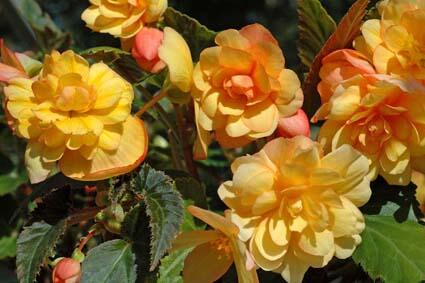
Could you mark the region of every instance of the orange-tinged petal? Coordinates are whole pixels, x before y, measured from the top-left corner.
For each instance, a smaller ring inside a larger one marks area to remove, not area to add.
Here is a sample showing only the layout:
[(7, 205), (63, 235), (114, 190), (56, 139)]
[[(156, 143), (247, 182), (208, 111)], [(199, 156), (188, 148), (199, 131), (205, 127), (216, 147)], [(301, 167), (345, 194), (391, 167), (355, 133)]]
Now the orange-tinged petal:
[(177, 237), (173, 242), (171, 251), (190, 248), (198, 246), (216, 240), (223, 235), (222, 233), (216, 230), (201, 231), (195, 230), (197, 231), (191, 231), (183, 232), (177, 236)]
[(183, 272), (183, 279), (185, 283), (197, 283), (201, 282), (206, 283), (212, 283), (221, 278), (227, 271), (230, 267), (233, 262), (233, 259), (231, 255), (228, 255), (217, 249), (209, 243), (207, 243), (198, 246), (189, 254), (185, 260)]
[(249, 40), (250, 43), (254, 45), (261, 42), (269, 42), (273, 44), (278, 45), (277, 41), (271, 33), (272, 32), (268, 31), (263, 25), (256, 23), (254, 24), (248, 25), (244, 27), (240, 30), (240, 34)]
[(238, 240), (231, 239), (231, 242), (233, 251), (234, 263), (237, 271), (238, 277), (238, 283), (258, 283), (259, 281), (255, 267), (248, 266), (247, 267), (250, 255), (247, 249), (245, 244)]
[(239, 228), (234, 224), (224, 217), (222, 216), (207, 210), (205, 210), (195, 206), (189, 206), (188, 211), (194, 216), (199, 219), (203, 221), (215, 229), (219, 230), (220, 231), (229, 237), (238, 233), (239, 232)]
[(63, 173), (67, 176), (74, 179), (90, 181), (101, 180), (129, 172), (138, 166), (145, 158), (147, 151), (148, 141), (147, 132), (142, 121), (134, 117), (129, 117), (123, 125), (123, 133), (121, 137), (121, 141), (119, 147), (114, 151), (98, 150), (92, 160), (86, 160), (75, 151), (70, 151), (66, 152), (63, 158), (59, 161), (59, 165)]
[(239, 31), (234, 29), (228, 29), (217, 34), (216, 38), (215, 39), (216, 44), (223, 47), (229, 47), (234, 49), (245, 50), (249, 48), (250, 46), (250, 42), (245, 37), (241, 35)]
[(277, 127), (279, 117), (278, 113), (277, 108), (270, 100), (265, 100), (264, 102), (253, 105), (246, 108), (244, 113), (242, 117), (244, 124), (253, 131), (261, 133), (270, 131), (270, 130), (274, 131)]
[(222, 67), (234, 70), (240, 74), (249, 74), (252, 70), (254, 66), (255, 61), (251, 54), (247, 52), (241, 50), (235, 49), (228, 47), (222, 47), (219, 56), (219, 62)]

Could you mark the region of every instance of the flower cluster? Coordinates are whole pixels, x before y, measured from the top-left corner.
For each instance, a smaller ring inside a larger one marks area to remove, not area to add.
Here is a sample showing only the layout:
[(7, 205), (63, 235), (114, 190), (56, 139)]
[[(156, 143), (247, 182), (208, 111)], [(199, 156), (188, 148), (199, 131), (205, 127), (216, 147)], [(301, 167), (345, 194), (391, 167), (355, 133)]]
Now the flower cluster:
[(362, 35), (354, 41), (357, 50), (346, 49), (336, 51), (323, 59), (320, 75), (321, 80), (318, 89), (323, 103), (312, 121), (326, 120), (320, 131), (319, 140), (324, 146), (327, 153), (344, 144), (350, 144), (369, 158), (371, 169), (370, 176), (373, 180), (379, 173), (389, 184), (406, 185), (411, 181), (412, 170), (425, 172), (423, 164), (425, 149), (424, 114), (425, 100), (423, 96), (425, 89), (423, 82), (425, 71), (423, 60), (425, 53), (420, 46), (423, 39), (418, 28), (425, 23), (425, 18), (421, 17), (425, 10), (423, 5), (407, 1), (384, 0), (378, 4), (381, 19), (370, 19), (361, 26)]
[[(182, 232), (173, 243), (173, 250), (193, 248), (186, 259), (183, 274), (185, 282), (213, 282), (221, 278), (234, 262), (240, 283), (258, 283), (256, 268), (279, 273), (289, 283), (300, 283), (309, 267), (320, 268), (326, 266), (333, 257), (344, 259), (350, 257), (361, 242), (365, 223), (359, 208), (368, 202), (371, 196), (370, 182), (380, 175), (390, 184), (406, 185), (413, 180), (419, 186), (417, 197), (425, 211), (425, 150), (425, 37), (420, 29), (425, 23), (425, 5), (420, 1), (398, 0), (383, 0), (377, 5), (381, 18), (368, 20), (361, 26), (361, 34), (354, 42), (355, 49), (338, 50), (323, 58), (318, 89), (322, 103), (311, 121), (325, 120), (316, 142), (310, 139), (309, 121), (302, 109), (303, 97), (300, 80), (295, 72), (285, 68), (285, 59), (276, 39), (266, 28), (258, 24), (249, 25), (239, 30), (230, 29), (217, 33), (214, 46), (204, 49), (195, 63), (185, 37), (165, 23), (157, 23), (167, 7), (167, 0), (90, 0), (91, 4), (81, 17), (92, 30), (113, 35), (131, 44), (131, 56), (144, 72), (164, 75), (165, 80), (158, 93), (133, 116), (131, 112), (134, 96), (132, 85), (103, 62), (91, 64), (73, 51), (53, 52), (45, 57), (43, 65), (24, 55), (10, 52), (1, 41), (0, 81), (6, 84), (4, 89), (6, 118), (16, 134), (27, 141), (25, 160), (31, 183), (41, 182), (57, 169), (70, 178), (89, 181), (105, 179), (133, 171), (146, 158), (148, 144), (147, 129), (138, 116), (165, 96), (174, 104), (182, 150), (188, 170), (192, 161), (190, 139), (183, 135), (196, 127), (193, 159), (207, 159), (209, 145), (215, 140), (224, 148), (239, 148), (261, 138), (266, 145), (256, 153), (236, 158), (231, 165), (232, 177), (218, 188), (218, 195), (228, 208), (224, 216), (190, 205), (187, 211), (210, 226), (213, 230)], [(80, 278), (80, 263), (63, 260), (53, 271), (54, 282), (78, 282)], [(113, 203), (103, 212), (119, 211), (119, 217), (111, 222), (100, 221), (102, 214), (97, 214), (97, 220), (111, 233), (120, 234), (125, 212), (121, 204)]]

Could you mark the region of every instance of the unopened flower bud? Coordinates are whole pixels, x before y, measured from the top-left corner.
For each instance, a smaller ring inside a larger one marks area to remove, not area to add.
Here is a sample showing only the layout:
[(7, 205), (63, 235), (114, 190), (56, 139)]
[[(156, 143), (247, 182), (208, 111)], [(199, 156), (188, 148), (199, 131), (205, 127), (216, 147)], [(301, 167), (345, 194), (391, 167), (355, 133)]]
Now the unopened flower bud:
[(310, 136), (310, 126), (309, 121), (307, 116), (303, 110), (299, 109), (295, 115), (288, 117), (280, 118), (278, 124), (278, 128), (279, 136), (287, 138), (295, 137), (300, 135), (308, 137)]
[(134, 43), (132, 50), (132, 55), (142, 70), (153, 73), (157, 73), (161, 71), (165, 67), (165, 63), (161, 61), (158, 54), (158, 50), (161, 45), (164, 36), (162, 31), (158, 29), (154, 28), (147, 28), (145, 27), (137, 34)]
[(53, 270), (52, 277), (52, 282), (55, 283), (78, 283), (80, 282), (81, 272), (81, 266), (79, 262), (78, 261), (71, 258), (63, 258), (56, 264)]

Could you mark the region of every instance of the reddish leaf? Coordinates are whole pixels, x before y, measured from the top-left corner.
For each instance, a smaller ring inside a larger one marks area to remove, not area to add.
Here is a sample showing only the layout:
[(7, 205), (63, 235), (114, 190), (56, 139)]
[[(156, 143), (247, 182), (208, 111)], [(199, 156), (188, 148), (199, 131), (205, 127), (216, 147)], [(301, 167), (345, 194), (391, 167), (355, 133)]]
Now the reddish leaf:
[(24, 68), (17, 57), (16, 56), (14, 52), (7, 48), (6, 44), (4, 43), (4, 39), (1, 38), (0, 41), (1, 58), (3, 63), (17, 69), (22, 72), (25, 73), (25, 69)]
[(317, 92), (316, 87), (320, 80), (319, 73), (322, 63), (323, 58), (334, 51), (345, 48), (350, 47), (355, 37), (359, 34), (362, 21), (366, 13), (366, 9), (368, 5), (369, 0), (357, 0), (348, 11), (346, 15), (342, 18), (335, 31), (329, 38), (321, 50), (316, 56), (312, 64), (308, 75), (304, 82), (303, 89), (305, 97), (304, 104), (304, 109), (310, 118), (313, 115), (320, 105), (320, 98)]

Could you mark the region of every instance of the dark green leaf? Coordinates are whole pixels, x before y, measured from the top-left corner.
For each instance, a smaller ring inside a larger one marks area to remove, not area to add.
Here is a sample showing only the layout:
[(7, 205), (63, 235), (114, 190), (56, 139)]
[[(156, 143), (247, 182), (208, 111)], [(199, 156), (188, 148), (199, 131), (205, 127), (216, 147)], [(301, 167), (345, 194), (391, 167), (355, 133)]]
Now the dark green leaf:
[(15, 2), (16, 6), (21, 14), (28, 22), (31, 27), (35, 33), (39, 47), (43, 49), (43, 51), (49, 51), (55, 49), (59, 49), (70, 45), (70, 36), (68, 33), (64, 33), (58, 28), (49, 15), (43, 12), (36, 0), (17, 0), (13, 2)]
[(131, 249), (131, 244), (122, 240), (113, 240), (101, 244), (89, 251), (82, 265), (82, 277), (81, 281), (85, 283), (114, 283), (118, 282), (123, 283), (131, 283), (136, 281), (136, 274), (135, 257)]
[(386, 216), (366, 216), (366, 227), (362, 235), (362, 242), (353, 255), (353, 259), (364, 268), (373, 279), (381, 278), (387, 283), (395, 283), (418, 282), (425, 280), (425, 246), (423, 242), (425, 238), (425, 227), (419, 224), (409, 220), (403, 223), (396, 222), (392, 217)]
[(151, 270), (154, 270), (160, 260), (171, 246), (171, 242), (175, 237), (179, 231), (180, 226), (183, 220), (183, 201), (179, 193), (175, 188), (173, 180), (162, 172), (156, 170), (145, 164), (141, 169), (136, 180), (136, 187), (143, 195), (146, 206), (146, 210), (147, 214), (150, 218), (150, 226), (152, 235), (151, 244)]
[(66, 221), (62, 221), (53, 226), (43, 222), (34, 222), (31, 226), (25, 227), (19, 236), (17, 242), (17, 257), (16, 261), (18, 278), (21, 283), (30, 283), (34, 282), (41, 266), (49, 256), (51, 256), (56, 243), (65, 230), (66, 225)]
[(9, 257), (15, 257), (16, 255), (16, 244), (17, 240), (16, 236), (12, 236), (10, 237), (6, 237), (0, 238), (0, 260), (2, 260)]
[(206, 48), (214, 45), (214, 41), (216, 34), (216, 32), (210, 30), (205, 26), (200, 24), (197, 20), (190, 17), (170, 7), (166, 11), (164, 15), (164, 21), (165, 25), (170, 27), (174, 29), (182, 35), (190, 47), (193, 59), (195, 62), (199, 60), (199, 56), (202, 50)]
[(132, 249), (136, 256), (137, 272), (137, 282), (145, 282), (156, 281), (156, 272), (150, 272), (151, 244), (150, 246), (151, 236), (149, 222), (149, 218), (146, 213), (146, 208), (144, 203), (142, 202), (134, 208), (126, 215), (122, 227), (122, 235), (127, 239), (132, 242)]
[(59, 189), (56, 189), (43, 196), (40, 202), (37, 203), (37, 207), (32, 211), (31, 215), (33, 221), (44, 221), (49, 224), (53, 225), (65, 218), (69, 215), (70, 209), (72, 206), (71, 193), (71, 189), (68, 185)]
[(117, 48), (106, 46), (99, 46), (101, 47), (96, 47), (85, 50), (81, 52), (79, 54), (87, 59), (90, 59), (94, 61), (94, 62), (98, 62), (102, 61), (105, 63), (111, 63), (120, 58), (126, 56), (131, 56), (131, 54), (130, 53)]
[(205, 188), (202, 183), (200, 183), (197, 179), (193, 178), (190, 174), (184, 171), (168, 170), (164, 172), (169, 176), (174, 179), (176, 188), (180, 193), (185, 200), (192, 200), (194, 205), (202, 208), (207, 209), (208, 207), (206, 196), (206, 192)]
[(334, 21), (323, 7), (319, 0), (298, 0), (298, 4), (299, 26), (300, 36), (298, 44), (298, 55), (302, 63), (305, 67), (305, 71), (309, 69), (312, 63), (326, 41), (329, 37), (336, 29), (336, 25)]

